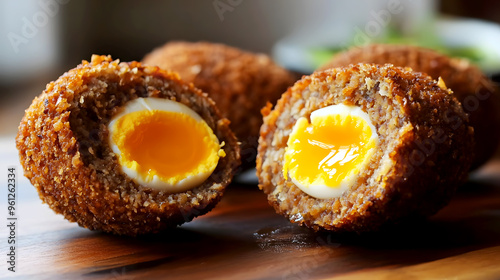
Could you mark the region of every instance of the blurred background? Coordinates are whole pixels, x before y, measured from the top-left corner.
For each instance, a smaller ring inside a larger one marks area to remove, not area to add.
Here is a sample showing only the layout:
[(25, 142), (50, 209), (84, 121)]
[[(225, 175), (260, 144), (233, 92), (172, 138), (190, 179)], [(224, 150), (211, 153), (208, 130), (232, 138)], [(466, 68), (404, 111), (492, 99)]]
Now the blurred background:
[[(74, 67), (84, 59), (89, 60), (92, 54), (109, 54), (123, 61), (140, 60), (146, 53), (170, 40), (206, 41), (219, 42), (251, 51), (269, 53), (281, 64), (298, 72), (307, 73), (325, 58), (335, 52), (353, 45), (372, 41), (406, 42), (425, 45), (443, 50), (449, 49), (448, 44), (459, 44), (461, 53), (474, 59), (483, 66), (488, 75), (496, 75), (500, 59), (500, 34), (500, 1), (488, 0), (477, 1), (457, 0), (354, 0), (331, 1), (325, 0), (310, 1), (296, 0), (193, 0), (165, 1), (151, 0), (141, 1), (129, 0), (89, 1), (73, 0), (0, 0), (0, 136), (13, 135), (26, 109), (34, 97), (42, 92), (48, 82), (54, 80), (67, 70)], [(471, 45), (464, 40), (469, 38), (479, 46)], [(483, 21), (471, 21), (466, 19), (478, 19)], [(450, 15), (454, 21), (449, 24)]]

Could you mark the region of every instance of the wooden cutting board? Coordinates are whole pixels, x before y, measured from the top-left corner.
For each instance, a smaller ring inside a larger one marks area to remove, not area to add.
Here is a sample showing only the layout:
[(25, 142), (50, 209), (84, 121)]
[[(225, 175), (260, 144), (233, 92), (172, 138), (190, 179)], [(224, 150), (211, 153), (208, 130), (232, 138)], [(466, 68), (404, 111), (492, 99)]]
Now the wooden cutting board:
[[(317, 233), (295, 225), (275, 213), (255, 184), (236, 183), (230, 186), (221, 203), (209, 214), (166, 233), (136, 238), (114, 236), (81, 228), (68, 222), (41, 203), (33, 187), (24, 179), (11, 138), (0, 140), (2, 213), (6, 213), (6, 166), (17, 166), (18, 192), (17, 210), (17, 257), (16, 273), (9, 272), (6, 265), (7, 233), (3, 225), (1, 241), (2, 256), (0, 276), (18, 279), (183, 279), (467, 279), (500, 279), (500, 160), (493, 161), (471, 177), (468, 183), (461, 188), (448, 206), (428, 220), (391, 228), (379, 233), (359, 236)], [(4, 224), (8, 214), (3, 214)]]

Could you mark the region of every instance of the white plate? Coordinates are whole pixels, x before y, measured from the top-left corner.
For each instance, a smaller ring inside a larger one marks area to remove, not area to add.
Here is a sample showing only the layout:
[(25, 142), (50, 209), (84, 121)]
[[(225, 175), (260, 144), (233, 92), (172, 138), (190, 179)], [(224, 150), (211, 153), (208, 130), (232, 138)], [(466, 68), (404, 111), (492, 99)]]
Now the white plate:
[[(494, 23), (478, 20), (463, 18), (441, 18), (436, 20), (435, 29), (437, 35), (442, 41), (443, 47), (470, 47), (478, 50), (484, 57), (478, 65), (487, 74), (500, 73), (500, 25)], [(347, 49), (346, 42), (351, 42), (354, 35), (354, 27), (352, 31), (333, 26), (332, 28), (324, 29), (328, 32), (312, 32), (309, 34), (293, 34), (279, 41), (273, 48), (273, 57), (278, 63), (287, 68), (303, 73), (311, 73), (319, 66), (313, 55), (313, 50), (338, 48)]]

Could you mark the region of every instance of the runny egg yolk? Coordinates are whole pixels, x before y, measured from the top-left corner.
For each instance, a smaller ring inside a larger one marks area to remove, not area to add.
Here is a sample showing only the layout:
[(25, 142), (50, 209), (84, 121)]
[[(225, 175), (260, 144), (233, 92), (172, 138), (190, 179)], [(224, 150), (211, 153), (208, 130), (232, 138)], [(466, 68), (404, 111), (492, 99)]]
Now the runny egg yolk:
[(304, 117), (298, 119), (289, 137), (285, 153), (285, 160), (283, 168), (283, 173), (286, 180), (289, 176), (294, 184), (307, 194), (320, 199), (338, 197), (352, 184), (362, 167), (366, 164), (373, 153), (378, 141), (378, 136), (375, 128), (371, 122), (369, 116), (358, 107), (341, 104), (321, 108), (311, 113), (311, 123)]
[(110, 146), (117, 157), (123, 171), (131, 178), (139, 184), (173, 193), (187, 190), (197, 186), (207, 179), (216, 168), (219, 158), (225, 156), (218, 139), (204, 120), (195, 112), (188, 107), (178, 102), (157, 98), (139, 98), (125, 104), (121, 113), (115, 116), (108, 125)]

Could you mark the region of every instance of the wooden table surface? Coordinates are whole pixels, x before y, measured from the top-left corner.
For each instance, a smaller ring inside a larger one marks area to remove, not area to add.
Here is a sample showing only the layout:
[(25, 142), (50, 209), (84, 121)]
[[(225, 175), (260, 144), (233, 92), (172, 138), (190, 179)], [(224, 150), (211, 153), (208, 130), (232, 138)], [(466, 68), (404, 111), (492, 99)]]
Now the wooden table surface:
[(136, 238), (114, 236), (81, 228), (55, 214), (39, 200), (34, 189), (23, 176), (11, 138), (0, 138), (1, 204), (4, 222), (7, 223), (6, 200), (7, 166), (17, 167), (17, 254), (16, 273), (9, 272), (6, 265), (7, 233), (3, 225), (0, 241), (2, 255), (0, 277), (18, 279), (221, 279), (500, 279), (500, 160), (493, 161), (472, 176), (468, 183), (460, 189), (450, 204), (436, 215), (425, 221), (392, 228), (379, 233), (359, 236), (317, 233), (295, 225), (275, 213), (255, 184), (233, 183), (220, 203), (211, 213), (166, 233)]

